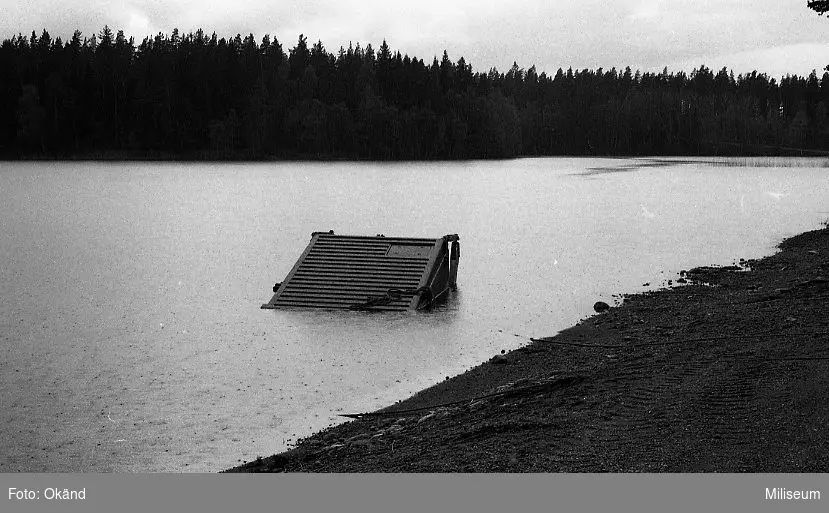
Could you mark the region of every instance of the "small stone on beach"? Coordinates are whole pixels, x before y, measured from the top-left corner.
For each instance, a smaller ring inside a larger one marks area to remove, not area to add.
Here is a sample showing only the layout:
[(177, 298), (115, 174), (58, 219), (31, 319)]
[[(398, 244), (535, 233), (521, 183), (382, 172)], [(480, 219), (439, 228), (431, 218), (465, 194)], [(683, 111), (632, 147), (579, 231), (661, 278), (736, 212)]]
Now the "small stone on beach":
[(611, 307), (606, 303), (601, 301), (597, 301), (599, 302), (594, 303), (593, 308), (596, 312), (603, 312), (609, 309)]

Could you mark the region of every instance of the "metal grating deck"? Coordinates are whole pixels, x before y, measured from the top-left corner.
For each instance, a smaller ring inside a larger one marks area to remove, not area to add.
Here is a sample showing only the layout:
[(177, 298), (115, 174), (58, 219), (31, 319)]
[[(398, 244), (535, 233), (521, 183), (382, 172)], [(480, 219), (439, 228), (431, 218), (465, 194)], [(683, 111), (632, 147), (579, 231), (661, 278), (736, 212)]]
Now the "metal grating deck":
[[(315, 231), (307, 248), (283, 282), (276, 287), (274, 297), (261, 308), (300, 308), (351, 309), (374, 298), (385, 297), (385, 301), (363, 309), (390, 311), (400, 311), (420, 308), (422, 304), (420, 288), (429, 287), (437, 274), (436, 270), (444, 259), (448, 262), (446, 237), (437, 239), (373, 236), (347, 236)], [(390, 289), (395, 291), (392, 297), (388, 297)]]

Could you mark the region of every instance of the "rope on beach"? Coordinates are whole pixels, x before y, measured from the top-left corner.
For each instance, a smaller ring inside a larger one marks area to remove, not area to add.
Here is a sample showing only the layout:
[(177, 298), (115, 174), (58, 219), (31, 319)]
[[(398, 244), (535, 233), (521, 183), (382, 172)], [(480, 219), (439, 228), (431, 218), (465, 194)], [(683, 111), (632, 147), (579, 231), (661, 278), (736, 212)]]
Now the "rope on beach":
[(650, 343), (628, 344), (588, 344), (562, 341), (558, 341), (554, 339), (538, 338), (530, 338), (531, 342), (579, 347), (592, 348), (615, 349), (631, 348), (651, 346), (656, 346), (680, 344), (690, 342), (712, 341), (734, 339), (745, 339), (771, 337), (786, 336), (798, 336), (829, 335), (829, 332), (795, 332), (781, 333), (763, 333), (744, 335), (729, 335), (709, 337), (684, 339)]
[(758, 338), (770, 337), (787, 336), (801, 336), (824, 335), (829, 335), (829, 332), (776, 332), (774, 333), (763, 333), (744, 335), (736, 335), (724, 336), (710, 337), (691, 339), (685, 339), (688, 341), (707, 341), (720, 340), (735, 339)]
[[(568, 382), (561, 386), (571, 385), (573, 380), (582, 381), (579, 377), (563, 378), (554, 383), (543, 383), (504, 390), (470, 398), (419, 407), (400, 410), (345, 414), (341, 414), (337, 416), (355, 419), (374, 417), (392, 416), (453, 406), (501, 396), (521, 394), (548, 389), (553, 385), (559, 384), (563, 380)], [(768, 357), (749, 355), (737, 355), (733, 353), (724, 357), (739, 357), (747, 359), (756, 359), (769, 362), (780, 361), (829, 361), (829, 356), (803, 357)], [(622, 348), (631, 346), (615, 345), (595, 345), (559, 342), (550, 340), (538, 339), (530, 339), (537, 342), (553, 343), (583, 347), (610, 348)], [(759, 334), (753, 335), (726, 337), (713, 337), (694, 339), (689, 339), (686, 341), (697, 341), (718, 340), (728, 338), (748, 338), (780, 335), (782, 334)], [(815, 333), (787, 333), (782, 335), (829, 335), (829, 332), (817, 332)], [(639, 346), (646, 345), (660, 345), (658, 344), (639, 344)]]
[[(502, 391), (481, 396), (427, 406), (387, 412), (374, 412), (351, 414), (341, 414), (338, 416), (357, 419), (365, 417), (389, 416), (433, 409), (452, 406), (464, 403), (505, 395), (506, 391)], [(517, 392), (523, 389), (514, 389), (513, 392)], [(532, 387), (525, 387), (528, 389), (538, 387), (534, 386)]]
[[(800, 336), (829, 335), (829, 331), (813, 332), (762, 333), (743, 335), (730, 335), (687, 339), (659, 342), (622, 345), (618, 344), (589, 344), (561, 341), (553, 339), (537, 338), (529, 338), (532, 342), (589, 348), (616, 349), (679, 344), (689, 342), (711, 341), (733, 339), (743, 339), (786, 336)], [(550, 387), (550, 383), (543, 383), (519, 388), (510, 389), (474, 397), (426, 406), (401, 410), (345, 414), (341, 414), (337, 416), (356, 419), (371, 417), (391, 416), (452, 406), (465, 403), (469, 403), (484, 399), (545, 389)], [(768, 357), (744, 355), (740, 357), (757, 359), (765, 361), (829, 361), (829, 357)], [(727, 356), (737, 356), (732, 354)]]
[[(563, 345), (577, 347), (591, 348), (614, 349), (630, 348), (650, 346), (656, 346), (680, 344), (685, 342), (711, 340), (712, 339), (696, 339), (674, 340), (661, 342), (632, 344), (589, 344), (559, 341), (552, 339), (539, 338), (541, 339), (530, 338), (530, 341), (548, 344)], [(731, 337), (720, 337), (723, 338), (733, 338)]]
[[(340, 414), (337, 416), (357, 419), (368, 417), (390, 416), (427, 410), (451, 406), (458, 404), (464, 403), (486, 398), (490, 396), (483, 396), (475, 398), (466, 399), (427, 406), (402, 410), (397, 410), (390, 412), (373, 412), (349, 414)], [(500, 393), (490, 395), (492, 396), (503, 395)]]
[(558, 384), (562, 381), (568, 381), (561, 386), (572, 384), (572, 380), (581, 380), (581, 378), (575, 377), (561, 379), (551, 383), (541, 383), (524, 387), (514, 388), (470, 398), (421, 407), (400, 410), (373, 412), (350, 414), (340, 414), (338, 416), (356, 419), (367, 417), (391, 416), (452, 406), (465, 403), (471, 403), (479, 400), (508, 395), (521, 394), (525, 392), (540, 391), (550, 388), (553, 385)]
[(782, 358), (763, 358), (764, 360), (771, 361), (824, 361), (829, 360), (829, 357), (784, 357)]
[[(748, 301), (718, 301), (713, 303), (713, 306), (728, 306), (751, 305), (763, 304), (776, 301), (797, 300), (829, 299), (829, 295), (800, 296), (795, 295), (781, 297), (775, 296), (766, 296)], [(639, 306), (635, 304), (624, 303), (617, 308), (627, 311), (634, 310), (655, 311), (668, 310), (676, 307), (674, 305), (660, 306)], [(698, 302), (697, 306), (708, 306)]]
[(531, 342), (535, 342), (549, 344), (561, 345), (577, 347), (594, 348), (617, 348), (632, 347), (628, 345), (621, 345), (615, 344), (611, 345), (597, 344), (588, 344), (569, 342), (561, 341), (557, 341), (553, 339), (549, 339), (541, 338), (538, 339), (534, 338), (530, 338)]
[(792, 296), (778, 297), (766, 297), (746, 302), (741, 302), (721, 303), (727, 305), (752, 304), (761, 304), (778, 301), (793, 300), (804, 300), (825, 299), (829, 298), (829, 295), (811, 296), (804, 296), (790, 295)]

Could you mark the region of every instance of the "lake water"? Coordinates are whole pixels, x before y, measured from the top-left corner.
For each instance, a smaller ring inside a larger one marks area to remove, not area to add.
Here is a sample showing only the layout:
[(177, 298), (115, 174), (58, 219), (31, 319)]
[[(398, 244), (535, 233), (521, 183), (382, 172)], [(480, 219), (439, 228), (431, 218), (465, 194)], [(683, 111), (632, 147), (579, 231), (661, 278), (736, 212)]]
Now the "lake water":
[[(829, 218), (829, 178), (825, 160), (691, 160), (541, 158), (500, 161), (444, 163), (0, 163), (0, 386), (0, 472), (211, 472), (284, 450), (297, 438), (342, 420), (338, 413), (363, 412), (385, 406), (501, 352), (526, 344), (529, 336), (550, 336), (591, 314), (594, 301), (613, 302), (615, 294), (660, 287), (682, 269), (768, 255), (782, 238), (819, 226)], [(343, 234), (433, 237), (458, 232), (462, 248), (457, 291), (446, 304), (431, 311), (389, 315), (352, 312), (278, 311), (260, 310), (308, 243), (312, 231), (330, 230)]]

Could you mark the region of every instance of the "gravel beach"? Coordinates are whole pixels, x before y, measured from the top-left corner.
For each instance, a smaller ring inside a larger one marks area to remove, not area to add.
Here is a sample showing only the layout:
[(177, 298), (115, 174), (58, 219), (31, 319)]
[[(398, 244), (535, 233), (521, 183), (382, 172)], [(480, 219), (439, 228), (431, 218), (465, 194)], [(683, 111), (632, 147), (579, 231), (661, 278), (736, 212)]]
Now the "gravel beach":
[(286, 452), (245, 463), (230, 472), (829, 472), (829, 269), (829, 229), (821, 229), (786, 239), (777, 254), (727, 267), (708, 267), (689, 270), (669, 289), (623, 297), (624, 301), (552, 337), (538, 337), (525, 347), (506, 353), (383, 410), (355, 416), (354, 420), (311, 435)]

